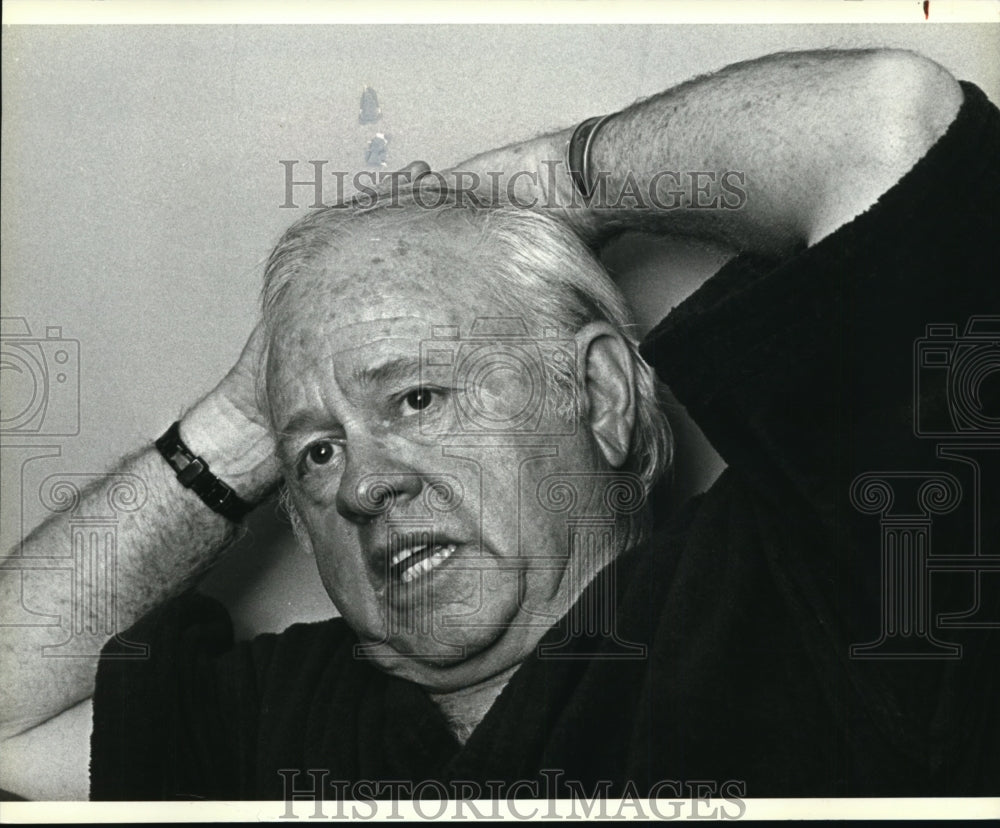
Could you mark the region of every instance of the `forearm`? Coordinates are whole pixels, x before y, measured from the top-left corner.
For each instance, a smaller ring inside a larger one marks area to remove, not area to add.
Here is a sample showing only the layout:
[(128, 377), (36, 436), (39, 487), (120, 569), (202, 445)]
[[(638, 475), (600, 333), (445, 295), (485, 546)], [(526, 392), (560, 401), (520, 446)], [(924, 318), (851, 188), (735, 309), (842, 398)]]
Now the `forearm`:
[[(54, 626), (5, 627), (2, 637), (0, 737), (20, 732), (52, 717), (92, 693), (99, 650), (114, 633), (123, 631), (144, 613), (189, 585), (216, 560), (238, 532), (238, 526), (207, 507), (196, 495), (179, 484), (176, 474), (152, 445), (122, 462), (113, 472), (82, 492), (71, 513), (77, 517), (103, 513), (116, 496), (115, 489), (125, 483), (140, 491), (134, 510), (119, 512), (111, 561), (79, 566), (72, 576), (81, 579), (74, 585), (66, 568), (75, 564), (69, 512), (57, 514), (36, 529), (6, 558), (0, 581), (2, 623), (14, 623), (24, 610), (58, 619)], [(255, 502), (274, 485), (277, 471), (269, 459), (267, 439), (224, 415), (226, 404), (210, 397), (195, 406), (181, 422), (181, 435), (192, 450), (207, 460), (213, 473), (234, 487), (243, 498)], [(69, 657), (43, 650), (71, 640), (80, 656)], [(98, 547), (106, 549), (105, 538), (98, 539)]]
[[(595, 134), (590, 152), (594, 199), (585, 207), (574, 193), (563, 159), (572, 128), (484, 154), (456, 167), (483, 173), (499, 165), (509, 180), (516, 170), (537, 168), (542, 201), (590, 242), (627, 229), (692, 236), (737, 250), (776, 254), (815, 241), (867, 208), (921, 157), (952, 120), (962, 97), (956, 81), (937, 65), (912, 53), (891, 51), (816, 51), (770, 55), (692, 80), (613, 114)], [(519, 200), (527, 196), (524, 177), (513, 190)]]

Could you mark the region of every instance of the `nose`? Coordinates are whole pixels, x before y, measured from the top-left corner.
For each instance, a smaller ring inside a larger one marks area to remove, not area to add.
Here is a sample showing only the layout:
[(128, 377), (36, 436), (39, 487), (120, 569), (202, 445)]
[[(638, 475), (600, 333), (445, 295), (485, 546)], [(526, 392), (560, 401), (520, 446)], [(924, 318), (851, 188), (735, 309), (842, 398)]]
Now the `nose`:
[(349, 441), (346, 451), (345, 465), (336, 496), (336, 507), (339, 514), (352, 523), (363, 525), (418, 496), (423, 488), (421, 474), (401, 460), (398, 453), (378, 442), (355, 440), (353, 444)]

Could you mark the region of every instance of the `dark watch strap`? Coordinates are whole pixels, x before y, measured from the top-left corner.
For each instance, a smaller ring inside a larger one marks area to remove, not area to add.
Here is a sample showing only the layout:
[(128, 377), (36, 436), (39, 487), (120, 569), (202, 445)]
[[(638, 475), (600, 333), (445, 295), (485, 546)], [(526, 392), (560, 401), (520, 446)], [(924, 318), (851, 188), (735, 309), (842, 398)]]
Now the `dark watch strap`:
[(210, 509), (234, 522), (238, 522), (254, 508), (245, 501), (231, 488), (211, 473), (207, 462), (192, 453), (180, 436), (179, 421), (173, 423), (168, 429), (155, 443), (157, 449), (167, 462), (177, 473), (178, 481), (197, 495)]

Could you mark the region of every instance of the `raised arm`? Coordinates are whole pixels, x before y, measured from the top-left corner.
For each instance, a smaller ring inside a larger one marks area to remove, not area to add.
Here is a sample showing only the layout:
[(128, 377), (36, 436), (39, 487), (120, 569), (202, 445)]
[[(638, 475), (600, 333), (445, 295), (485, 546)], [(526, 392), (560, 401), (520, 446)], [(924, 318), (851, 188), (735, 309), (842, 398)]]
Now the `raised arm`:
[[(0, 786), (28, 798), (72, 795), (86, 799), (88, 714), (70, 709), (92, 694), (98, 657), (45, 657), (42, 648), (62, 643), (72, 636), (94, 654), (110, 639), (101, 625), (84, 618), (85, 631), (97, 626), (101, 632), (89, 633), (71, 629), (79, 607), (73, 607), (71, 587), (63, 571), (41, 568), (30, 573), (30, 610), (60, 618), (58, 627), (6, 627), (0, 638), (0, 737), (3, 741)], [(174, 472), (155, 448), (149, 447), (122, 462), (115, 473), (138, 476), (148, 493), (145, 505), (118, 523), (114, 602), (118, 632), (124, 630), (148, 610), (179, 591), (210, 565), (238, 532), (237, 525), (208, 508), (194, 493), (180, 485)], [(278, 483), (278, 473), (271, 438), (256, 403), (255, 380), (264, 335), (256, 330), (235, 367), (217, 387), (183, 416), (179, 432), (191, 450), (207, 462), (212, 472), (246, 500), (256, 502)], [(32, 532), (20, 547), (7, 555), (0, 576), (0, 616), (6, 624), (15, 618), (23, 598), (19, 554), (38, 564), (65, 557), (70, 539), (68, 517), (59, 513)], [(100, 506), (119, 477), (112, 474), (85, 493), (76, 511), (85, 514), (89, 504)], [(100, 588), (86, 569), (81, 591)]]
[(942, 67), (914, 53), (896, 50), (784, 52), (737, 64), (690, 81), (610, 115), (594, 134), (590, 152), (591, 182), (596, 194), (589, 208), (579, 207), (565, 163), (571, 128), (473, 157), (453, 169), (478, 173), (487, 185), (491, 173), (503, 172), (502, 187), (520, 170), (537, 174), (537, 185), (526, 175), (518, 176), (514, 189), (517, 199), (551, 206), (587, 240), (597, 240), (615, 232), (632, 229), (697, 237), (738, 250), (780, 255), (796, 247), (814, 243), (868, 208), (925, 153), (953, 119), (963, 98), (959, 84)]

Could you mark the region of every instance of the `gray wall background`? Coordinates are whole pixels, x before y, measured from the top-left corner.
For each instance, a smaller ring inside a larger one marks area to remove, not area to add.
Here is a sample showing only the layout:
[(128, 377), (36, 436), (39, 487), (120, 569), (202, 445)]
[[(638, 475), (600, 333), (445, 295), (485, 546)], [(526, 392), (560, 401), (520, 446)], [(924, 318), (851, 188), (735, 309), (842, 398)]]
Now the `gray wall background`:
[[(35, 349), (49, 374), (51, 405), (44, 416), (3, 435), (1, 538), (6, 549), (46, 515), (38, 497), (40, 481), (52, 474), (99, 473), (124, 454), (148, 443), (229, 368), (252, 326), (263, 260), (285, 226), (308, 208), (308, 193), (299, 187), (298, 210), (284, 209), (284, 159), (298, 159), (300, 178), (309, 175), (308, 159), (327, 159), (327, 170), (366, 170), (364, 150), (376, 131), (388, 136), (390, 169), (419, 157), (441, 169), (477, 152), (616, 109), (700, 73), (772, 51), (816, 47), (900, 46), (921, 51), (1000, 102), (1000, 25), (938, 24), (872, 26), (520, 26), (17, 26), (3, 29), (2, 214), (2, 314), (24, 319), (36, 341), (61, 328)], [(247, 534), (205, 584), (230, 605), (240, 636), (333, 612), (309, 558), (296, 549), (277, 510), (268, 504), (252, 517)], [(670, 280), (712, 271), (726, 258), (722, 251), (649, 240), (617, 245), (607, 256), (629, 291), (657, 297), (637, 308), (644, 328), (670, 303)], [(680, 477), (685, 490), (704, 488), (720, 466), (695, 429), (681, 423)], [(30, 403), (38, 389), (5, 358), (0, 397), (5, 425)], [(377, 90), (384, 115), (377, 124), (358, 124), (359, 99), (365, 84)], [(59, 337), (69, 342), (68, 378), (57, 388), (54, 384)]]

